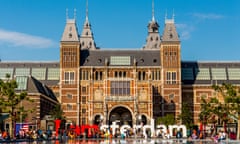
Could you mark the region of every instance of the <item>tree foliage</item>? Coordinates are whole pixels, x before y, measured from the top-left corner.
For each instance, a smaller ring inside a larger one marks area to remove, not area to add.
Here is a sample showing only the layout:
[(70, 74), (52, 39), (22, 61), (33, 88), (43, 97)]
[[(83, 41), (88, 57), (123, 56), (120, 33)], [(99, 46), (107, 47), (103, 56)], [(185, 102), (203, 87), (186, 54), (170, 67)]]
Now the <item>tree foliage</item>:
[(240, 108), (240, 96), (238, 92), (237, 91), (237, 87), (236, 87), (231, 84), (228, 84), (224, 83), (221, 85), (213, 85), (212, 87), (215, 91), (216, 92), (223, 97), (223, 101), (220, 101), (218, 97), (213, 97), (208, 100), (206, 98), (202, 97), (201, 102), (201, 111), (199, 115), (199, 120), (202, 121), (205, 119), (207, 120), (206, 122), (212, 123), (216, 123), (217, 121), (216, 117), (217, 118), (223, 123), (221, 124), (226, 124), (229, 120), (236, 119), (234, 120), (238, 119), (239, 123), (240, 117), (239, 118), (240, 111), (239, 106)]
[(61, 110), (61, 105), (59, 104), (55, 106), (55, 107), (51, 112), (50, 110), (50, 115), (55, 119), (64, 119), (63, 114), (64, 116), (64, 113), (62, 109)]
[(6, 81), (4, 81), (0, 79), (0, 108), (2, 112), (9, 113), (10, 118), (12, 121), (12, 129), (14, 132), (14, 122), (19, 121), (20, 119), (20, 115), (22, 115), (24, 119), (24, 117), (26, 117), (29, 110), (25, 110), (23, 105), (19, 104), (24, 100), (32, 102), (32, 100), (27, 96), (27, 92), (24, 91), (19, 93), (15, 93), (17, 92), (15, 91), (18, 86), (16, 81), (14, 80), (10, 80), (10, 76), (8, 73), (6, 76)]
[(193, 125), (193, 118), (192, 114), (193, 115), (189, 106), (187, 103), (183, 103), (182, 106), (182, 113), (178, 116), (178, 120), (181, 120), (182, 122), (182, 124), (186, 125), (187, 128), (191, 128)]
[(173, 114), (167, 114), (166, 116), (162, 117), (158, 117), (156, 121), (156, 124), (163, 124), (169, 126), (167, 125), (172, 125), (176, 123), (176, 122), (175, 118)]

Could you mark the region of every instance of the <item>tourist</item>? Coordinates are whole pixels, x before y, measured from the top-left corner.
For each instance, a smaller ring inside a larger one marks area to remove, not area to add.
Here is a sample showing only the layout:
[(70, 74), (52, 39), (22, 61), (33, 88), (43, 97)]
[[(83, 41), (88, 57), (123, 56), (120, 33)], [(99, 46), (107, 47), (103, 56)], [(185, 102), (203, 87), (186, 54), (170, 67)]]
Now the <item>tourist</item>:
[(197, 131), (194, 129), (191, 136), (191, 139), (198, 139)]
[(178, 130), (176, 134), (176, 138), (178, 139), (182, 138), (182, 134), (180, 130)]
[(168, 128), (164, 136), (164, 139), (170, 139), (170, 133)]

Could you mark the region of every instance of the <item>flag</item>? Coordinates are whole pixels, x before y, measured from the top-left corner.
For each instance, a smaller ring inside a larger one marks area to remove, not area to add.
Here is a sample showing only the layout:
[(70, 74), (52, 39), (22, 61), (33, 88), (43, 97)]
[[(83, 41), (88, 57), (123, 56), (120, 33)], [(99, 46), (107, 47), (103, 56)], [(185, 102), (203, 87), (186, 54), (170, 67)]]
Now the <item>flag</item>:
[(27, 124), (23, 124), (22, 128), (26, 133), (29, 129), (29, 125)]

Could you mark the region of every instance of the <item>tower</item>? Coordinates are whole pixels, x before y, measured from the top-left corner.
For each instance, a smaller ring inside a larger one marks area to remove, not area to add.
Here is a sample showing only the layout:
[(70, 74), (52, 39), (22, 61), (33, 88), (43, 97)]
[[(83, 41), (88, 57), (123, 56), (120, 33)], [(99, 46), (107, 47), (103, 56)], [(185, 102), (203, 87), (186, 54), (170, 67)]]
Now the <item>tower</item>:
[(164, 103), (164, 108), (165, 114), (170, 113), (174, 114), (176, 117), (181, 111), (181, 59), (180, 50), (181, 46), (180, 42), (174, 21), (174, 14), (172, 18), (173, 19), (165, 19), (165, 24), (164, 31), (162, 36), (161, 49), (160, 47), (161, 55), (162, 76), (163, 79), (162, 84), (163, 82), (162, 90), (162, 94), (161, 94), (166, 101)]
[(146, 45), (142, 48), (145, 50), (154, 49), (152, 50), (156, 49), (154, 50), (158, 49), (158, 50), (160, 49), (160, 45), (161, 41), (159, 33), (159, 25), (157, 21), (155, 21), (154, 12), (154, 0), (152, 0), (152, 20), (149, 22), (148, 27), (148, 35), (146, 41)]
[(61, 98), (60, 99), (63, 111), (66, 117), (73, 122), (74, 122), (79, 125), (79, 77), (80, 55), (80, 49), (79, 36), (77, 26), (76, 19), (69, 19), (67, 15), (65, 28), (60, 42), (60, 94)]
[(80, 39), (81, 49), (85, 49), (94, 50), (96, 49), (96, 43), (95, 45), (93, 34), (91, 29), (91, 25), (88, 19), (88, 0), (86, 2), (86, 18), (84, 24), (84, 25)]

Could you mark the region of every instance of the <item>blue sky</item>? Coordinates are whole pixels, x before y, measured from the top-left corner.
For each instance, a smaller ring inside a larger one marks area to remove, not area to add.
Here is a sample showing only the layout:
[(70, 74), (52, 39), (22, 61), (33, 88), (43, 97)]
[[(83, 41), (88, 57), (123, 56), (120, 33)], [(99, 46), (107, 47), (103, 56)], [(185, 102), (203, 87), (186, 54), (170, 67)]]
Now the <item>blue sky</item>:
[[(59, 61), (59, 44), (64, 28), (66, 20), (66, 9), (68, 9), (69, 17), (74, 18), (74, 8), (76, 8), (76, 15), (79, 33), (81, 34), (86, 12), (86, 0), (0, 0), (0, 59), (3, 61)], [(154, 0), (155, 19), (159, 22), (160, 28), (160, 34), (162, 34), (164, 26), (164, 19), (167, 12), (167, 18), (171, 18), (174, 10), (175, 17), (175, 21), (179, 35), (181, 40), (182, 60), (187, 61), (240, 61), (240, 0)], [(89, 0), (89, 18), (93, 31), (96, 44), (99, 48), (134, 49), (141, 48), (145, 43), (147, 35), (147, 25), (152, 16), (152, 0)]]

